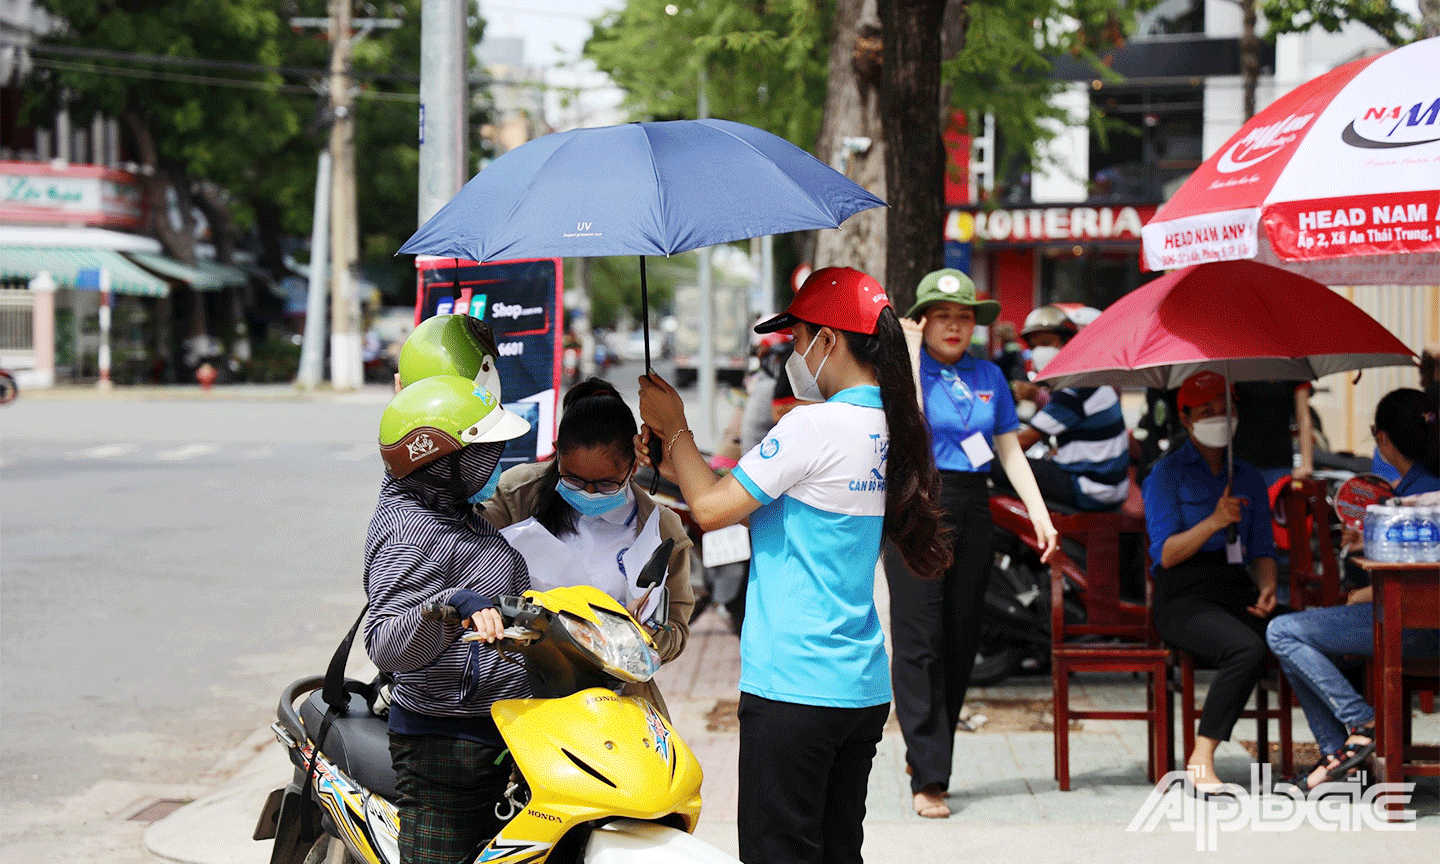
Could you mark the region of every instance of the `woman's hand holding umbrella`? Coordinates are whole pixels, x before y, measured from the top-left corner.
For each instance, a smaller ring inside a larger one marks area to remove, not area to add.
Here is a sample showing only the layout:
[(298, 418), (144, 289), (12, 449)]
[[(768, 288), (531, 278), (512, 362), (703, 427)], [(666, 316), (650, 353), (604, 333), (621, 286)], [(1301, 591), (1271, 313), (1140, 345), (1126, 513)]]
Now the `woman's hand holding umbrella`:
[(647, 444), (651, 435), (657, 436), (662, 443), (663, 455), (659, 460), (658, 472), (666, 479), (679, 484), (676, 462), (668, 455), (680, 437), (690, 436), (692, 443), (694, 434), (690, 432), (686, 419), (683, 400), (678, 391), (658, 374), (653, 371), (639, 377), (640, 395), (640, 411), (643, 424), (637, 437), (636, 450), (640, 464), (653, 467)]

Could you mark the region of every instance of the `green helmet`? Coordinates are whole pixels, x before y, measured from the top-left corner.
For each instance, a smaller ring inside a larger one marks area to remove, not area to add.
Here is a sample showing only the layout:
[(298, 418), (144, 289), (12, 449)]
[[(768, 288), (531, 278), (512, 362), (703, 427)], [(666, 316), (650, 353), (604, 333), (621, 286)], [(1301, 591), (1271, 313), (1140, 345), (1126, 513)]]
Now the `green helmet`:
[(381, 455), (391, 476), (402, 479), (420, 466), (475, 443), (503, 441), (518, 437), (530, 431), (529, 421), (504, 409), (495, 396), (472, 381), (453, 375), (438, 375), (417, 381), (394, 396), (382, 415), (379, 439)]
[(455, 375), (473, 381), (493, 394), (498, 399), (502, 397), (500, 379), (496, 362), (498, 352), (491, 328), (478, 318), (462, 314), (434, 316), (420, 323), (402, 345), (398, 364), (401, 386), (406, 387), (420, 380), (439, 375)]

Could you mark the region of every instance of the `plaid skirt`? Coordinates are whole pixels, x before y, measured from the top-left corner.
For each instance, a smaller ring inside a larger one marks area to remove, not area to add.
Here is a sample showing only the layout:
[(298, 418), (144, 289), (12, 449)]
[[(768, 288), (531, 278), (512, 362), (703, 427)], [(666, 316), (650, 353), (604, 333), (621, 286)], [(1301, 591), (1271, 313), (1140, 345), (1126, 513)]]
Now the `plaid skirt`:
[(400, 864), (456, 864), (473, 861), (481, 847), (495, 836), (503, 824), (495, 814), (496, 804), (502, 800), (513, 763), (506, 749), (464, 740), (434, 736), (390, 735), (390, 751), (397, 776)]

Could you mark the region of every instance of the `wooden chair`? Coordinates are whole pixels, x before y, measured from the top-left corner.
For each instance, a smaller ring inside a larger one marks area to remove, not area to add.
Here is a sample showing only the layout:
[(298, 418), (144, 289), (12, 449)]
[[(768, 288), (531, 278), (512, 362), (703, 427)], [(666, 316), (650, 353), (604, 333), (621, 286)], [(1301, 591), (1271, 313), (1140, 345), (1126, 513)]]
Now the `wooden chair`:
[[(1143, 532), (1144, 521), (1126, 513), (1088, 513), (1062, 516), (1051, 514), (1061, 535), (1083, 543), (1087, 558), (1081, 599), (1087, 616), (1084, 624), (1068, 624), (1065, 620), (1065, 575), (1075, 565), (1059, 550), (1051, 561), (1051, 623), (1055, 777), (1062, 792), (1070, 789), (1068, 736), (1071, 719), (1143, 720), (1147, 723), (1149, 744), (1147, 769), (1152, 782), (1159, 782), (1171, 766), (1171, 713), (1167, 683), (1167, 650), (1160, 645), (1151, 621), (1149, 591), (1143, 606), (1120, 601), (1120, 534), (1127, 532)], [(1111, 672), (1144, 673), (1147, 677), (1146, 710), (1072, 710), (1069, 703), (1069, 674), (1083, 672)], [(1107, 637), (1117, 641), (1077, 642), (1071, 640), (1083, 636)]]
[(1321, 481), (1292, 479), (1284, 489), (1279, 499), (1286, 515), (1285, 524), (1288, 537), (1290, 565), (1289, 583), (1291, 608), (1298, 610), (1314, 606), (1333, 606), (1343, 602), (1340, 592), (1340, 573), (1337, 552), (1332, 541), (1331, 527), (1336, 518), (1326, 496), (1326, 487)]

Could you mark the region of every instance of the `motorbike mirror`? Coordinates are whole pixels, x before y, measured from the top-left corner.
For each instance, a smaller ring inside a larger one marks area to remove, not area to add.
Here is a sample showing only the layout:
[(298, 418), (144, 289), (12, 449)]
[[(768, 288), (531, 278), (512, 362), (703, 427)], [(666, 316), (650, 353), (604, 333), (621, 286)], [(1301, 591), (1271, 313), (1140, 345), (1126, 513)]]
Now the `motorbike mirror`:
[(673, 538), (667, 538), (658, 546), (637, 577), (636, 585), (641, 590), (663, 584), (669, 559), (674, 548), (675, 542)]
[(656, 589), (658, 593), (658, 603), (646, 623), (652, 627), (658, 629), (665, 627), (669, 618), (669, 603), (670, 599), (668, 586), (662, 586)]

